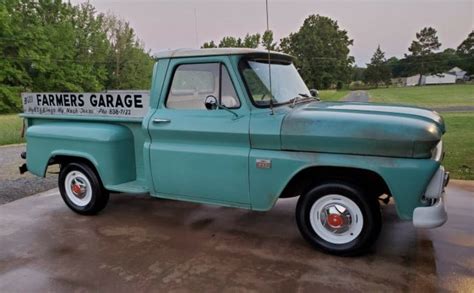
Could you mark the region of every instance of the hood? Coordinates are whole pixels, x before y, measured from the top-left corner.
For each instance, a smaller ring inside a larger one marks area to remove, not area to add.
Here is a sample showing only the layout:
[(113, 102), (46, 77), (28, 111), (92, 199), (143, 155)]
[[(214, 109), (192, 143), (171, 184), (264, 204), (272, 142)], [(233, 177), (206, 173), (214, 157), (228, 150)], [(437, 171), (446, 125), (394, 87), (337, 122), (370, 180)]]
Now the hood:
[(428, 109), (413, 107), (394, 105), (366, 103), (341, 103), (316, 102), (296, 107), (287, 114), (283, 121), (281, 131), (281, 149), (291, 150), (383, 156), (423, 158), (431, 158), (431, 151), (437, 144), (445, 131), (445, 127), (442, 117), (437, 113)]

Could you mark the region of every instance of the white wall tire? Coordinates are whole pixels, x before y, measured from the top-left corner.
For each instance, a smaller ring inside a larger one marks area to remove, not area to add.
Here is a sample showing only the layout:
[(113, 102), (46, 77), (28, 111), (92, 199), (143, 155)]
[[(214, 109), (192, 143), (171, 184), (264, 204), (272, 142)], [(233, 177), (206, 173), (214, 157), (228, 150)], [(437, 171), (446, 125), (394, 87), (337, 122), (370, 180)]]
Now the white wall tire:
[(316, 248), (332, 254), (345, 256), (358, 255), (367, 251), (373, 244), (376, 240), (380, 232), (381, 226), (381, 219), (380, 208), (377, 199), (366, 194), (359, 188), (351, 184), (339, 181), (321, 183), (299, 198), (296, 210), (296, 218), (299, 230), (304, 238)]
[(58, 177), (58, 183), (61, 196), (68, 207), (72, 209), (75, 212), (84, 215), (91, 215), (96, 214), (102, 210), (106, 205), (108, 203), (109, 195), (108, 191), (104, 189), (100, 180), (97, 174), (87, 163), (79, 162), (64, 164)]

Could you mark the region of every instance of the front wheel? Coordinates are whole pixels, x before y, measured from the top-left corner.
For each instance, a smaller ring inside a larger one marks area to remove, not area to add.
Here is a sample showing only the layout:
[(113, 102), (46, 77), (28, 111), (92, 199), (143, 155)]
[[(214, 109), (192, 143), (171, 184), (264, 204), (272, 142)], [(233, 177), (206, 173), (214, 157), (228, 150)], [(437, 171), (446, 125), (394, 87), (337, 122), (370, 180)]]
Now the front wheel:
[(331, 254), (348, 256), (361, 254), (367, 250), (375, 241), (380, 233), (381, 225), (381, 215), (378, 203), (377, 198), (366, 196), (362, 190), (355, 186), (342, 182), (327, 182), (319, 185), (300, 197), (296, 210), (296, 218), (299, 229), (303, 237), (311, 244), (315, 247)]
[(91, 167), (84, 163), (69, 163), (61, 168), (58, 178), (58, 183), (61, 196), (68, 207), (72, 209), (75, 212), (84, 215), (92, 215), (101, 211), (106, 205), (109, 199), (109, 195), (108, 191), (104, 189), (98, 176)]

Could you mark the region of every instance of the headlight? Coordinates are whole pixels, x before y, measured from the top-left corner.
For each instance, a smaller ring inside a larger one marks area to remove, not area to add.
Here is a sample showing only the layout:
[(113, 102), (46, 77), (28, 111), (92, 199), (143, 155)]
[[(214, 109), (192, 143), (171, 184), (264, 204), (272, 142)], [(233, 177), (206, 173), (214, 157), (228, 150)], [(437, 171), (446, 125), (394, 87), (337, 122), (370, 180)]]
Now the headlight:
[(443, 153), (443, 143), (441, 139), (434, 149), (432, 149), (432, 159), (436, 161), (440, 161), (442, 159)]

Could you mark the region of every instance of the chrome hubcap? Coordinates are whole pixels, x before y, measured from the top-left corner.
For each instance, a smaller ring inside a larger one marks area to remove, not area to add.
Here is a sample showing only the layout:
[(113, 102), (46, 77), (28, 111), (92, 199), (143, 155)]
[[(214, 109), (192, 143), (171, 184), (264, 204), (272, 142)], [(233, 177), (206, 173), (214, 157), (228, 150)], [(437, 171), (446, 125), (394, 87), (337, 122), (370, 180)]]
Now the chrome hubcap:
[(92, 191), (91, 184), (89, 180), (86, 175), (81, 172), (77, 170), (74, 170), (67, 174), (64, 184), (66, 194), (70, 201), (76, 205), (81, 207), (85, 206), (89, 204), (92, 198)]
[[(87, 186), (83, 179), (82, 179), (78, 177), (74, 177), (71, 181), (71, 185), (70, 187), (72, 192), (77, 198), (82, 199), (85, 197), (87, 190)], [(73, 176), (77, 175), (73, 173)]]
[(325, 206), (322, 210), (320, 214), (320, 220), (322, 225), (329, 231), (336, 234), (341, 234), (347, 231), (352, 223), (351, 215), (347, 207), (341, 204), (330, 204)]
[(346, 196), (335, 194), (330, 194), (320, 198), (314, 202), (309, 214), (309, 219), (314, 232), (320, 237), (326, 241), (336, 244), (343, 244), (351, 242), (359, 236), (362, 230), (364, 223), (362, 212), (359, 206), (353, 201)]

